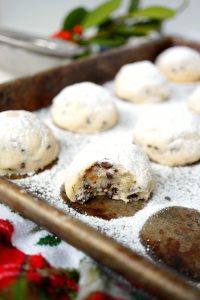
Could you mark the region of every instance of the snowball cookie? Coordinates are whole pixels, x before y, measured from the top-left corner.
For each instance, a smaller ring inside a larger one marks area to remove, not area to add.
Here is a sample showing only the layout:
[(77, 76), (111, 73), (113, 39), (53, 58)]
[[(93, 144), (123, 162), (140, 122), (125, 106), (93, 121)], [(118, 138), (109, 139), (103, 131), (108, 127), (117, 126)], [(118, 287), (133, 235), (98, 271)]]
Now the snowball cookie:
[(98, 85), (91, 82), (81, 82), (83, 83), (78, 83), (65, 88), (54, 98), (52, 107), (51, 111), (53, 120), (57, 126), (70, 131), (82, 133), (91, 133), (100, 131), (105, 130), (114, 126), (118, 120), (118, 115), (116, 107), (112, 98), (108, 91), (104, 88)]
[(156, 64), (160, 71), (169, 79), (173, 81), (180, 82), (191, 82), (196, 81), (200, 79), (200, 54), (195, 50), (188, 47), (182, 46), (177, 46), (168, 49), (163, 52), (157, 57)]
[(59, 150), (58, 144), (50, 130), (31, 112), (20, 110), (12, 110), (8, 111), (0, 112), (0, 175), (15, 175), (32, 174), (43, 168), (55, 160), (58, 154)]
[(196, 115), (180, 105), (175, 105), (168, 107), (156, 108), (139, 118), (134, 129), (134, 142), (142, 147), (149, 157), (150, 159), (163, 165), (174, 166), (184, 165), (198, 161), (200, 158), (200, 121), (199, 116)]
[(115, 78), (114, 87), (116, 95), (121, 98), (132, 102), (139, 103), (150, 103), (159, 102), (164, 100), (168, 98), (170, 94), (170, 92), (167, 81), (164, 77), (153, 64), (149, 61), (142, 61), (125, 65), (120, 69)]
[(65, 190), (68, 197), (72, 202), (78, 201), (82, 203), (98, 195), (107, 195), (110, 199), (121, 200), (128, 202), (133, 200), (135, 201), (140, 199), (147, 200), (154, 187), (153, 179), (149, 161), (147, 157), (139, 147), (132, 144), (121, 143), (117, 142), (112, 143), (104, 141), (90, 144), (83, 149), (74, 159), (68, 169), (65, 184)]
[(189, 98), (188, 105), (189, 108), (198, 114), (200, 114), (200, 86), (198, 86), (193, 92), (190, 96)]

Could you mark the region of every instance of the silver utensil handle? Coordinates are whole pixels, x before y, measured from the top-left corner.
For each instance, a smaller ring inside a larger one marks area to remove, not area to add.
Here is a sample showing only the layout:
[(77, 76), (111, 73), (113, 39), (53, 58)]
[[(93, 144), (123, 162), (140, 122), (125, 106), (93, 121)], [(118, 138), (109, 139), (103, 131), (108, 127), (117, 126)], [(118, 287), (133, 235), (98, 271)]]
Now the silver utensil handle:
[(0, 29), (0, 43), (4, 43), (12, 46), (22, 48), (31, 51), (39, 53), (44, 55), (60, 57), (64, 58), (68, 58), (81, 53), (84, 49), (76, 44), (71, 42), (54, 39), (52, 38), (44, 37), (32, 34), (5, 29)]

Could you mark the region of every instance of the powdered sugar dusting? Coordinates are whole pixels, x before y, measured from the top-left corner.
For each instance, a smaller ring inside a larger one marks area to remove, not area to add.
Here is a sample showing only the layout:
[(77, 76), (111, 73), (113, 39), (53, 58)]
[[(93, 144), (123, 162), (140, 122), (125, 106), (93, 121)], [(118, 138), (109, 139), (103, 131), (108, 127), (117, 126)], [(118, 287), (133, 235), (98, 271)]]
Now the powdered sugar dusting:
[[(67, 167), (75, 155), (86, 145), (90, 142), (104, 138), (121, 140), (123, 135), (124, 141), (132, 142), (133, 136), (133, 128), (137, 119), (143, 112), (158, 106), (170, 106), (176, 103), (187, 107), (187, 100), (190, 94), (198, 84), (182, 84), (176, 85), (171, 83), (172, 95), (171, 100), (157, 104), (137, 105), (119, 100), (115, 99), (119, 111), (120, 119), (118, 124), (113, 128), (107, 131), (91, 135), (85, 135), (70, 133), (58, 128), (53, 124), (49, 113), (49, 109), (43, 109), (35, 113), (53, 130), (54, 134), (61, 143), (61, 150), (58, 163), (53, 166), (51, 170), (46, 170), (41, 173), (25, 179), (15, 180), (15, 182), (37, 195), (44, 198), (50, 203), (78, 218), (119, 241), (129, 247), (145, 255), (145, 251), (139, 240), (138, 234), (142, 226), (149, 217), (154, 213), (163, 208), (176, 205), (195, 208), (200, 211), (200, 202), (199, 198), (200, 190), (200, 163), (191, 166), (181, 167), (169, 167), (151, 163), (154, 174), (156, 185), (152, 198), (147, 202), (146, 206), (132, 217), (125, 217), (108, 221), (95, 217), (80, 214), (65, 204), (60, 195), (60, 189), (64, 181)], [(113, 82), (105, 83), (106, 88), (113, 92)]]
[(100, 86), (90, 82), (82, 82), (84, 83), (80, 83), (69, 86), (65, 88), (55, 97), (53, 101), (54, 105), (58, 105), (60, 106), (62, 105), (67, 107), (75, 103), (75, 104), (83, 109), (86, 105), (90, 110), (92, 106), (92, 108), (94, 112), (101, 112), (102, 110), (102, 105), (106, 106), (105, 107), (105, 110), (111, 110), (112, 108), (112, 104), (109, 93), (101, 87)]

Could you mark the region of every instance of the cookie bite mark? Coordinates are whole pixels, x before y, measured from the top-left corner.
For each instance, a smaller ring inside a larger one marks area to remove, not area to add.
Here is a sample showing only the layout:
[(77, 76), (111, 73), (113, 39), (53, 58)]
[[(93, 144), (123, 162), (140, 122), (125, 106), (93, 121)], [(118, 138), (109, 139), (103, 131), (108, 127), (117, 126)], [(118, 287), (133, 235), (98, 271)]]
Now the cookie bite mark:
[[(101, 150), (99, 147), (100, 153), (96, 153), (92, 151), (92, 155), (88, 154), (97, 146), (94, 144), (86, 147), (74, 160), (68, 170), (65, 182), (65, 191), (69, 199), (73, 202), (77, 201), (83, 203), (97, 196), (106, 195), (109, 199), (122, 200), (125, 202), (134, 201), (141, 199), (147, 200), (154, 186), (150, 168), (146, 157), (137, 146), (127, 144), (127, 149), (122, 146), (118, 144), (117, 147), (108, 145), (104, 148), (100, 143)], [(122, 159), (126, 159), (132, 161), (133, 168), (128, 168)], [(82, 161), (82, 157), (85, 156), (86, 152), (88, 153), (86, 160), (88, 163)], [(102, 159), (100, 158), (102, 151)], [(127, 150), (129, 155), (127, 156)]]

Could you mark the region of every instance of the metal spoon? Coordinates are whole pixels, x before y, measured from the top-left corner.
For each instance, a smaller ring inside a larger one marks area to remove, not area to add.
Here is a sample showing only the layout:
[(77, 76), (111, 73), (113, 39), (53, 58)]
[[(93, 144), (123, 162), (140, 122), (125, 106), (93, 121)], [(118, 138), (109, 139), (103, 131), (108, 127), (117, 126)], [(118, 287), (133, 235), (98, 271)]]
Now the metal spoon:
[(69, 42), (46, 37), (38, 36), (38, 35), (21, 32), (16, 31), (8, 29), (5, 29), (1, 28), (0, 31), (0, 43), (5, 43), (5, 44), (21, 48), (26, 49), (30, 51), (50, 56), (66, 58), (73, 57), (71, 56), (77, 55), (83, 52), (84, 50), (83, 48), (74, 43)]

